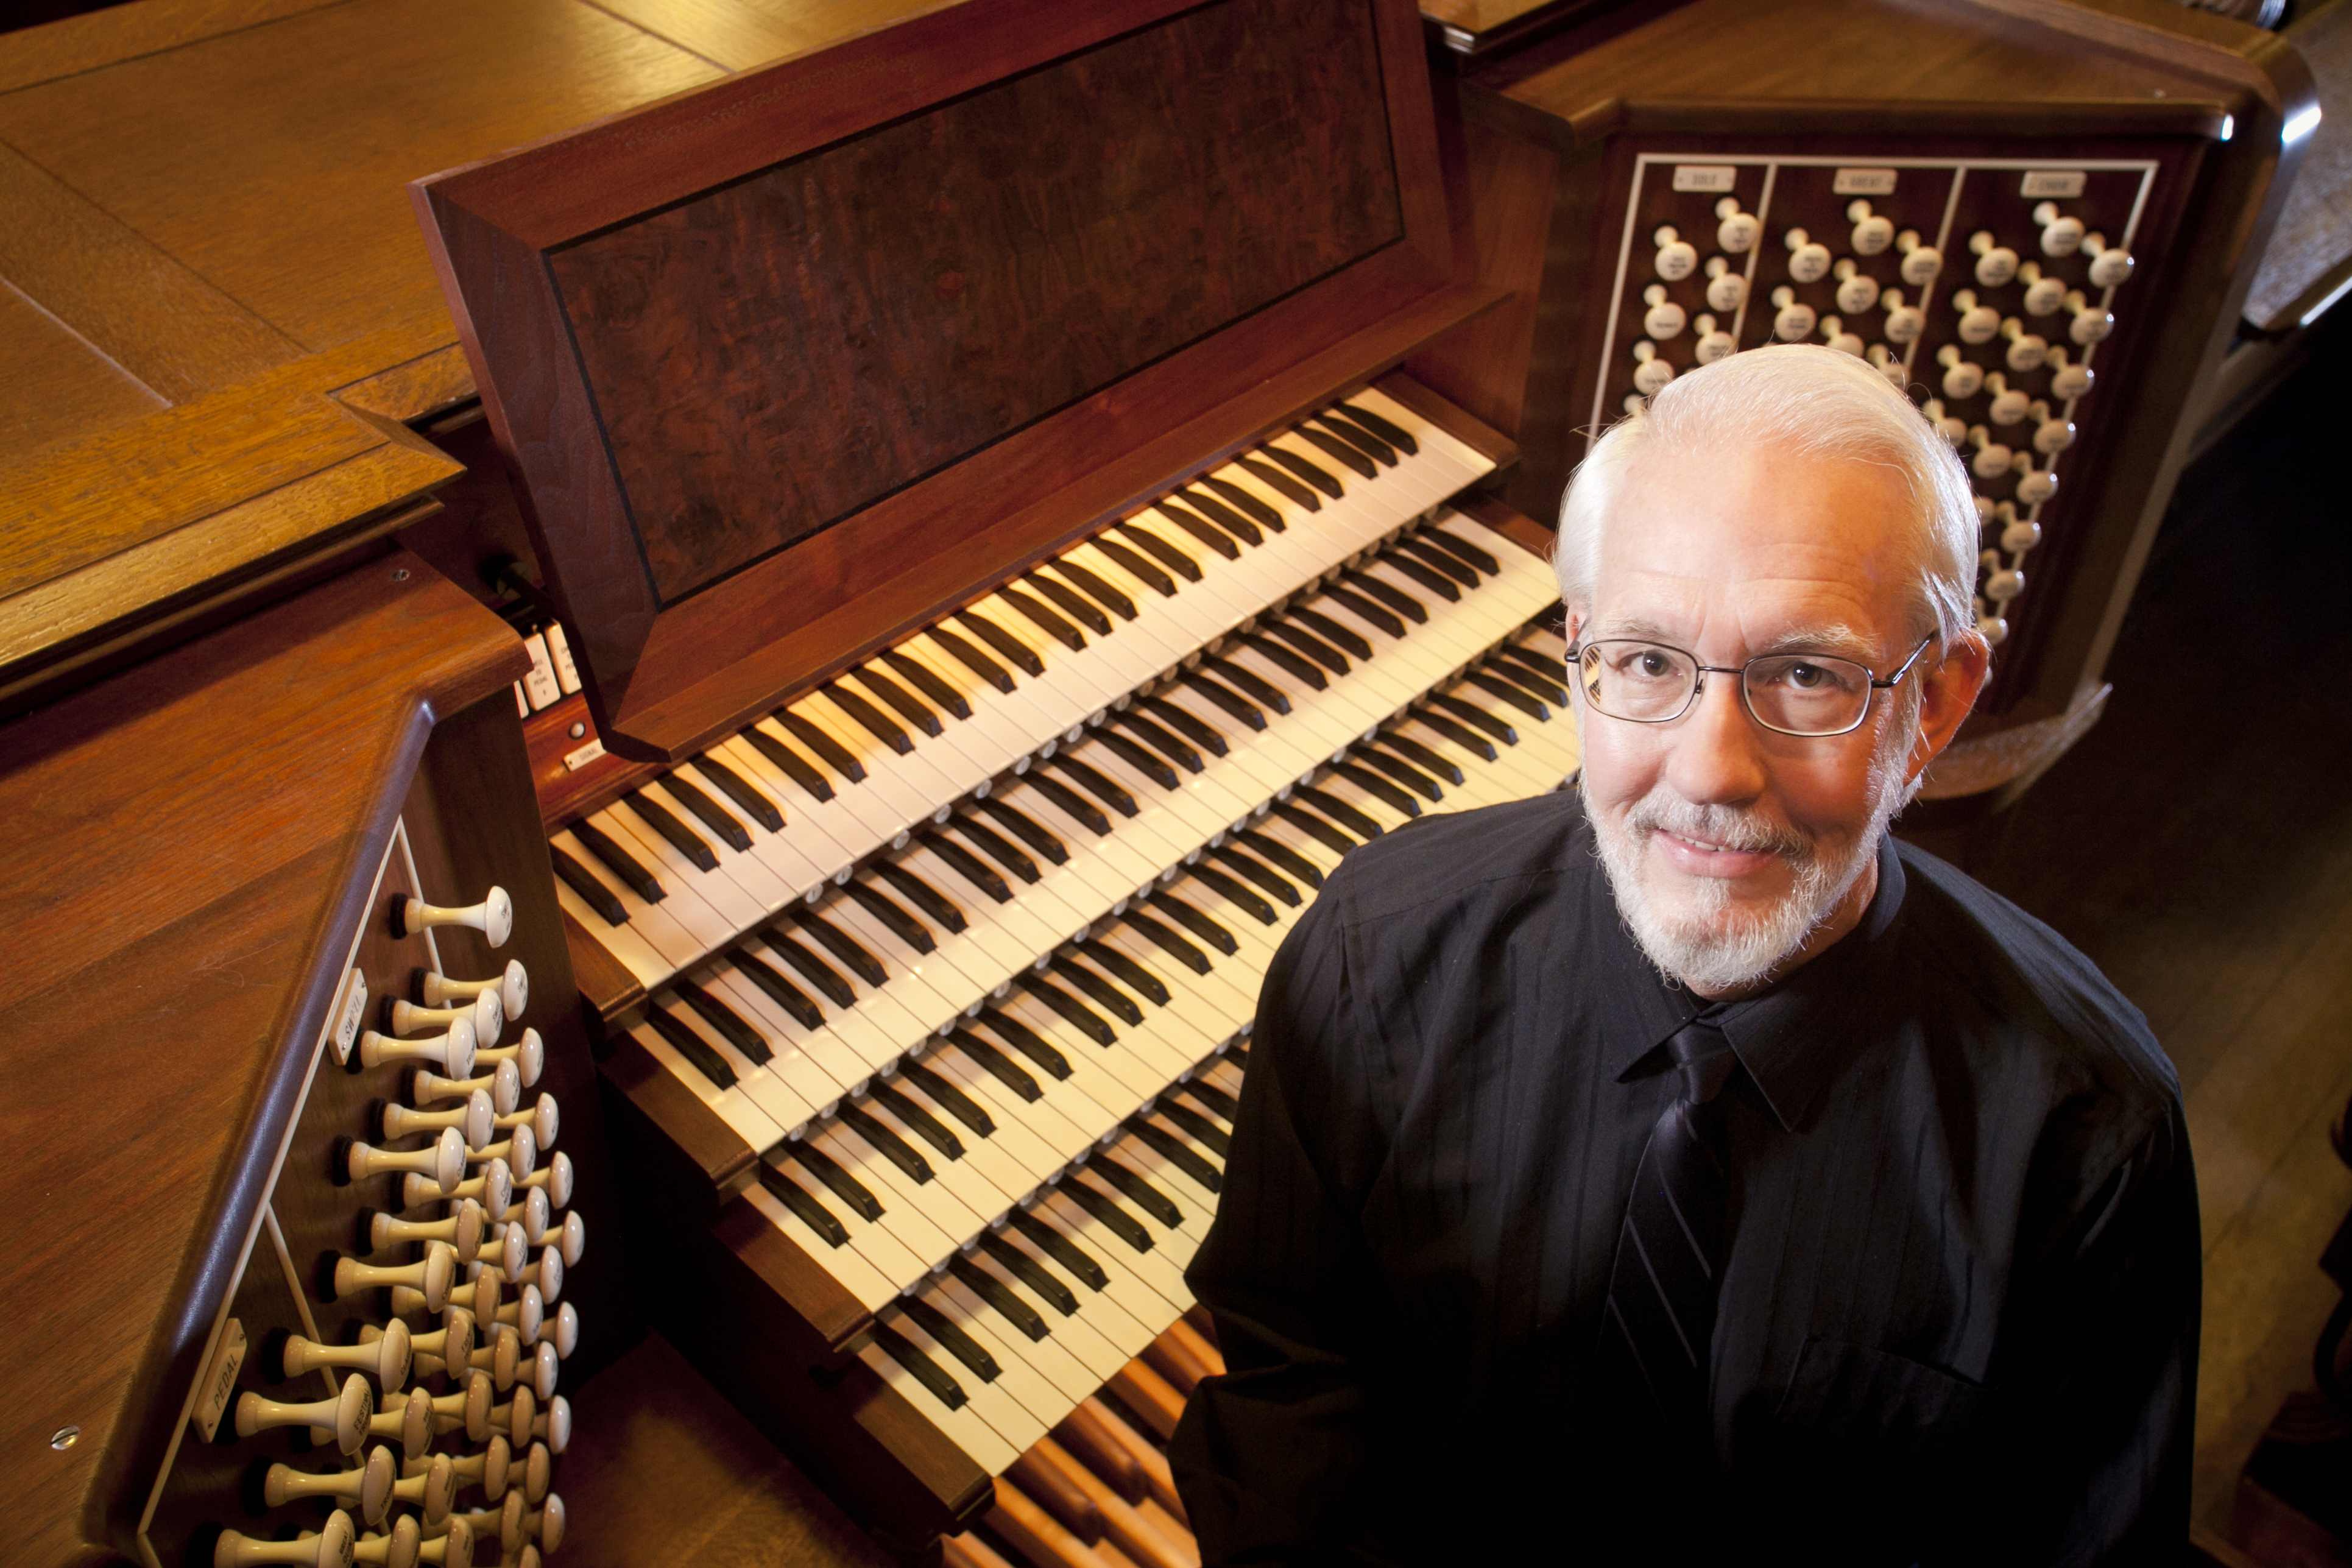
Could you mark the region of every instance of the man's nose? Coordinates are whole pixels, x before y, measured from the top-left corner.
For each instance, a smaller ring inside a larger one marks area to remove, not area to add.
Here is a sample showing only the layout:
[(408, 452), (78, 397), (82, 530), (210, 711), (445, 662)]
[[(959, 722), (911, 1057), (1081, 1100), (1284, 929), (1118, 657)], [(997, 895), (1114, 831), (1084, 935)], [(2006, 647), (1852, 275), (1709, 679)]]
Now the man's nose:
[(1675, 727), (1666, 772), (1668, 781), (1683, 799), (1696, 805), (1742, 805), (1761, 795), (1769, 780), (1757, 729), (1742, 701), (1739, 674), (1716, 672), (1704, 675), (1704, 685), (1691, 710)]

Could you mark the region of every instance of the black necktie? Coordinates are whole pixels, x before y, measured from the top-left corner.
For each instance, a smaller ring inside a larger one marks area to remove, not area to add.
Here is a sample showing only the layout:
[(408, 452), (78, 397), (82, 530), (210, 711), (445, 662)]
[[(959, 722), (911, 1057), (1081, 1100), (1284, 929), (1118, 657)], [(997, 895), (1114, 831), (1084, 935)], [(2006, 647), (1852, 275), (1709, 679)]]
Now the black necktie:
[(1710, 1350), (1723, 1247), (1727, 1182), (1720, 1133), (1721, 1106), (1714, 1102), (1738, 1063), (1725, 1035), (1711, 1023), (1694, 1019), (1665, 1043), (1680, 1071), (1683, 1090), (1656, 1121), (1637, 1171), (1612, 1268), (1601, 1334), (1601, 1361), (1620, 1386), (1637, 1399), (1645, 1388), (1670, 1434), (1678, 1440), (1706, 1444)]

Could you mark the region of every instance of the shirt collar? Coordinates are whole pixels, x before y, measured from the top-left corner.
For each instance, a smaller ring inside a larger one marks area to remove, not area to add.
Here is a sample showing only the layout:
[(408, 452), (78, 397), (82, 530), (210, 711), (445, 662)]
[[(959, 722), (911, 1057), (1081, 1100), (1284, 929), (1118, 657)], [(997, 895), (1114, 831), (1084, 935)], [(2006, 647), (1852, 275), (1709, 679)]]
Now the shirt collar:
[[(1612, 1029), (1611, 1064), (1620, 1080), (1629, 1079), (1682, 1024), (1705, 1011), (1723, 1029), (1740, 1062), (1785, 1130), (1794, 1131), (1817, 1095), (1844, 1063), (1859, 1035), (1852, 1017), (1873, 990), (1866, 976), (1885, 960), (1906, 891), (1906, 877), (1891, 834), (1877, 849), (1877, 889), (1857, 928), (1766, 992), (1735, 1003), (1713, 1005), (1664, 981), (1618, 919), (1604, 875), (1593, 879), (1609, 906), (1607, 917), (1595, 922), (1614, 990), (1625, 993), (1620, 1032)], [(1617, 948), (1640, 970), (1639, 978), (1622, 972)]]

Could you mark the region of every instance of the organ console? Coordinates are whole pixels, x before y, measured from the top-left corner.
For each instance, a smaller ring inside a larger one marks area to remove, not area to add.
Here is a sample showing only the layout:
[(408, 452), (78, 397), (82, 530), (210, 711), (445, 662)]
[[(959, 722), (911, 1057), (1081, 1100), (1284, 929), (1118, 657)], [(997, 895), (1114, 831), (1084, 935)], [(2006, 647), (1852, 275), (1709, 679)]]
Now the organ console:
[[(2202, 248), (2247, 165), (2204, 98), (2057, 110), (1994, 136), (1979, 106), (1814, 122), (1769, 104), (1558, 114), (1587, 55), (1674, 25), (1645, 11), (1513, 51), (1499, 33), (1433, 106), (1416, 18), (1399, 0), (1126, 0), (1083, 9), (973, 0), (770, 62), (694, 35), (738, 75), (415, 184), (409, 194), (464, 350), (404, 363), (393, 462), (476, 468), (387, 545), (380, 509), (264, 592), (245, 555), (204, 595), (128, 616), (173, 628), (142, 663), (90, 640), (128, 622), (83, 609), (0, 679), (0, 1131), (15, 1191), (73, 1194), (70, 1212), (0, 1217), (0, 1256), (54, 1300), (0, 1343), (13, 1548), (35, 1562), (508, 1563), (635, 1557), (604, 1529), (626, 1504), (683, 1542), (641, 1431), (574, 1420), (571, 1396), (637, 1337), (640, 1302), (698, 1373), (893, 1551), (961, 1565), (1197, 1563), (1163, 1449), (1190, 1389), (1223, 1365), (1181, 1276), (1214, 1215), (1265, 965), (1348, 850), (1427, 816), (1559, 788), (1578, 766), (1542, 528), (1580, 428), (1710, 357), (1804, 338), (1857, 353), (1936, 397), (1988, 500), (1985, 622), (2010, 621), (2005, 658), (2072, 637), (2128, 469), (2182, 377), (2168, 360), (2225, 270)], [(691, 84), (700, 64), (547, 123), (505, 120), (404, 178)], [(1531, 145), (1566, 172), (1530, 196)], [(2237, 133), (2271, 125), (2253, 89)]]

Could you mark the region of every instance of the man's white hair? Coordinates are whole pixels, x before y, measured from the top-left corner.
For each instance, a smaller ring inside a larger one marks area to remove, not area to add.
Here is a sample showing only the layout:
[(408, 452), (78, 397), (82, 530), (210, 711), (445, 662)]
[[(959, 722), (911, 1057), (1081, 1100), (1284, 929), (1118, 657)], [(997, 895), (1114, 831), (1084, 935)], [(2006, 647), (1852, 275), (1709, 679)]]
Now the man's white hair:
[(1634, 464), (1645, 457), (1705, 462), (1722, 453), (1759, 447), (1886, 465), (1896, 468), (1916, 504), (1906, 522), (1916, 569), (1916, 606), (1921, 621), (1932, 621), (1947, 651), (1975, 626), (1973, 598), (1979, 557), (1979, 520), (1965, 468), (1950, 445), (1900, 390), (1863, 361), (1823, 345), (1778, 345), (1736, 354), (1681, 375), (1604, 433), (1577, 470), (1564, 497), (1554, 563), (1564, 602), (1591, 609), (1604, 525)]

